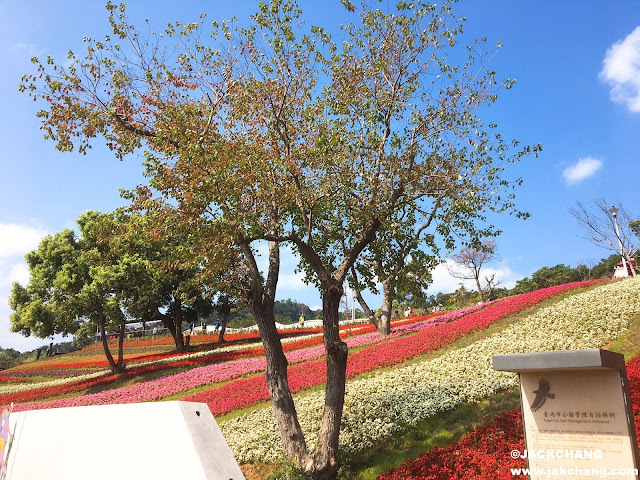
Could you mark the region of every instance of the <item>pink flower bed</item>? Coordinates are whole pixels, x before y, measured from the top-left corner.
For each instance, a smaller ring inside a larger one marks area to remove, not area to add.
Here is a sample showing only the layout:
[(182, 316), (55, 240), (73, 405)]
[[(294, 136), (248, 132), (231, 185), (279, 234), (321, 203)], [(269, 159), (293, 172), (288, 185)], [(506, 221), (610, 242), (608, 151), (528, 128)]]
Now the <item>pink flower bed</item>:
[[(578, 287), (591, 285), (600, 281), (587, 281), (557, 286), (511, 297), (496, 302), (480, 311), (473, 312), (465, 316), (459, 312), (453, 312), (449, 318), (460, 318), (449, 323), (444, 323), (447, 319), (444, 315), (431, 322), (431, 328), (426, 328), (413, 335), (391, 339), (356, 352), (348, 357), (346, 374), (348, 378), (383, 367), (397, 364), (427, 352), (435, 350), (473, 331), (485, 328), (500, 319), (529, 307), (543, 300)], [(214, 415), (221, 415), (239, 408), (244, 408), (269, 399), (265, 375), (247, 378), (238, 379), (227, 384), (185, 397), (187, 401), (207, 403)], [(323, 359), (292, 366), (288, 373), (289, 385), (292, 392), (318, 385), (326, 382), (326, 365)]]
[[(200, 367), (147, 382), (143, 382), (118, 389), (110, 390), (94, 394), (89, 394), (76, 397), (42, 402), (32, 402), (15, 405), (14, 410), (19, 411), (37, 409), (104, 404), (127, 403), (136, 403), (144, 401), (152, 401), (204, 385), (226, 381), (247, 374), (262, 371), (266, 368), (266, 359), (261, 357), (242, 360), (237, 360)], [(324, 345), (302, 349), (286, 353), (288, 361), (293, 364), (319, 358), (325, 354)], [(376, 333), (370, 333), (349, 338), (345, 341), (350, 348), (379, 342), (383, 339)], [(435, 320), (427, 320), (417, 323), (423, 328), (427, 328), (431, 322), (440, 322), (437, 317)], [(396, 334), (415, 326), (412, 324), (399, 327)], [(110, 376), (109, 381), (114, 379)]]
[[(348, 356), (347, 376), (352, 377), (385, 366), (393, 365), (440, 347), (472, 331), (484, 328), (499, 319), (528, 307), (542, 300), (577, 287), (588, 286), (597, 281), (574, 283), (545, 289), (499, 300), (490, 304), (477, 305), (418, 322), (403, 325), (394, 329), (393, 335), (382, 343), (377, 333), (368, 333), (349, 338), (345, 341), (350, 348), (369, 346)], [(204, 385), (236, 379), (222, 386), (185, 397), (185, 400), (207, 403), (214, 415), (224, 414), (232, 410), (256, 404), (269, 398), (264, 375), (238, 379), (242, 375), (263, 371), (266, 365), (264, 356), (242, 360), (237, 360), (196, 368), (158, 379), (108, 391), (71, 398), (42, 402), (23, 403), (15, 406), (16, 411), (34, 409), (101, 404), (130, 403), (156, 400)], [(324, 360), (309, 361), (324, 356), (324, 346), (320, 346), (293, 351), (286, 354), (290, 363), (295, 365), (289, 369), (290, 388), (294, 392), (326, 382), (326, 366)], [(417, 331), (415, 335), (398, 337)]]

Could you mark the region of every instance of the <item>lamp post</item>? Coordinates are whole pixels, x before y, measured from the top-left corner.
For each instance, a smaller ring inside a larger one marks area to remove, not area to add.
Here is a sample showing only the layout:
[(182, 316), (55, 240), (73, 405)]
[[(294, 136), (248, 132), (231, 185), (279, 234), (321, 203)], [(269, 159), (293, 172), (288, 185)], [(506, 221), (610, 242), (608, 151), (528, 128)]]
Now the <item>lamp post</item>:
[(355, 323), (355, 307), (354, 294), (354, 290), (352, 287), (351, 291), (351, 295), (352, 317), (352, 323)]
[(628, 275), (627, 263), (625, 259), (625, 253), (623, 245), (620, 237), (618, 225), (617, 220), (617, 214), (619, 209), (614, 206), (609, 210), (614, 220), (614, 225), (616, 236), (618, 240), (622, 258), (622, 262), (624, 270), (625, 276), (629, 276)]
[[(345, 309), (348, 313), (349, 307), (349, 293), (351, 297), (351, 319), (353, 323), (355, 320), (355, 309), (354, 290), (349, 285), (345, 283), (344, 288), (345, 301), (346, 305), (346, 309)], [(345, 315), (346, 317), (346, 313), (345, 311)]]

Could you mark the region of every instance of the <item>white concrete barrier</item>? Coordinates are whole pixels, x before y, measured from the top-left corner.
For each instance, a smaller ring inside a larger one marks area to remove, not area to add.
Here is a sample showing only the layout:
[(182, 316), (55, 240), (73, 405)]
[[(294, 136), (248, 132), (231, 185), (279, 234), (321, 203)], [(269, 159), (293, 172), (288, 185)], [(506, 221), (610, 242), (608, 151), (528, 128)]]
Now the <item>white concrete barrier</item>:
[(11, 430), (14, 436), (7, 462), (7, 480), (45, 479), (50, 480), (139, 480), (143, 479), (164, 480), (186, 479), (193, 480), (245, 480), (206, 403), (175, 402), (150, 402), (137, 404), (89, 406), (15, 412), (10, 415)]

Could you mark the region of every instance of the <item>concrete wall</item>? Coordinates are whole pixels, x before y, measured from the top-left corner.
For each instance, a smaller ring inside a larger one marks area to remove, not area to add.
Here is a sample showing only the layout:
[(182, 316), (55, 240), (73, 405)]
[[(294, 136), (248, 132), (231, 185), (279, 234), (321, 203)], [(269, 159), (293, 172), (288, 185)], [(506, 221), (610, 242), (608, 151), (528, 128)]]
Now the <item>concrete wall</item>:
[(245, 480), (212, 415), (206, 404), (185, 402), (149, 402), (137, 404), (90, 406), (16, 412), (10, 415), (11, 432), (15, 435), (8, 458), (8, 480), (44, 479), (49, 480), (100, 480), (104, 479), (133, 480), (149, 479), (154, 480)]

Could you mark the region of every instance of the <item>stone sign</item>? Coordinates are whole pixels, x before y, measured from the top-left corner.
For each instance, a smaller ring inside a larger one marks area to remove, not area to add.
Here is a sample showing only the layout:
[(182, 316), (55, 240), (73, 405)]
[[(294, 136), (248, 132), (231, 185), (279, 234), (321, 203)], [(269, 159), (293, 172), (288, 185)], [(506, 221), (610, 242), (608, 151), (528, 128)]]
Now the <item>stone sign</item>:
[(602, 479), (637, 480), (638, 452), (633, 416), (631, 411), (624, 357), (614, 352), (596, 349), (583, 350), (505, 355), (493, 355), (494, 369), (519, 373), (523, 423), (525, 431), (526, 452), (521, 453), (527, 457), (531, 480), (542, 478), (567, 479)]
[(100, 480), (104, 479), (135, 480), (145, 479), (162, 480), (188, 479), (192, 480), (245, 480), (243, 475), (206, 404), (185, 402), (149, 402), (137, 404), (89, 406), (16, 412), (11, 413), (10, 419), (13, 442), (7, 461), (7, 480), (41, 479), (54, 480)]

